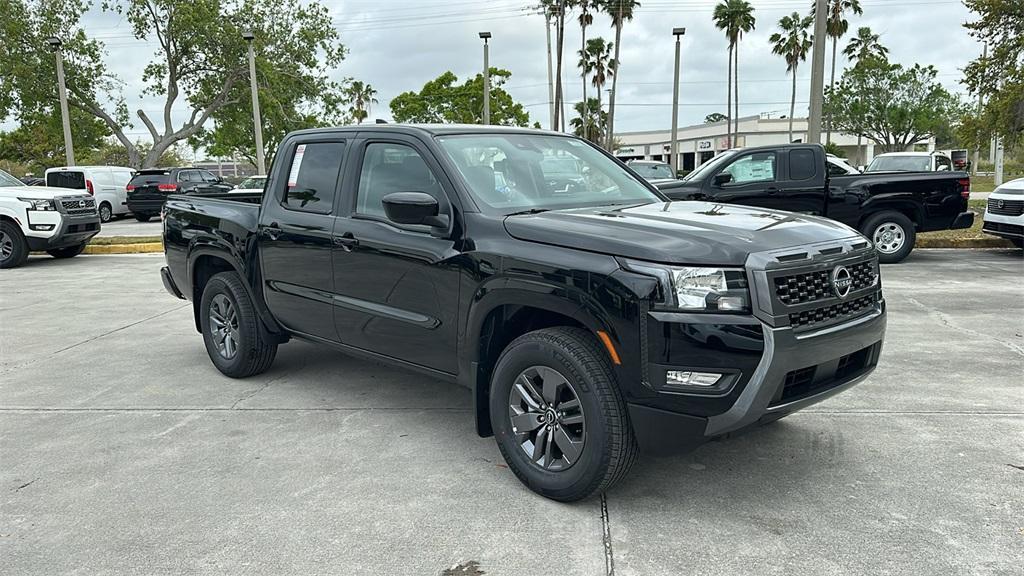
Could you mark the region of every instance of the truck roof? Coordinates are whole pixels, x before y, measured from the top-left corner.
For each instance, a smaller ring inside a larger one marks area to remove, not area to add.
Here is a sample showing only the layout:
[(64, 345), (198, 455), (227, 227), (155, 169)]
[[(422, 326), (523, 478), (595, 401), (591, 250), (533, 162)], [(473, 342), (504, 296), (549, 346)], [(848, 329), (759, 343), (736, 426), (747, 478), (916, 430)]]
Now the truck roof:
[(370, 132), (385, 131), (401, 133), (436, 136), (441, 135), (466, 134), (519, 133), (543, 135), (559, 135), (572, 136), (567, 134), (532, 128), (494, 125), (462, 124), (363, 124), (324, 128), (316, 128), (296, 131), (291, 134), (296, 135), (343, 132)]

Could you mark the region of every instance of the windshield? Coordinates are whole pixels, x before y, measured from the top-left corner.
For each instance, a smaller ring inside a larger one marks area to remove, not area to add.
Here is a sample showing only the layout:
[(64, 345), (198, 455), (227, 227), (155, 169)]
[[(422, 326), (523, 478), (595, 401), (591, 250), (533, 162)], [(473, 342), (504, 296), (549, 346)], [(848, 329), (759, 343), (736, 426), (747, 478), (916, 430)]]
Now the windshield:
[(21, 181), (4, 171), (0, 170), (0, 187), (25, 186)]
[(735, 155), (739, 151), (733, 150), (729, 150), (715, 156), (710, 160), (704, 163), (682, 179), (684, 181), (688, 181), (702, 178), (704, 174), (713, 169), (727, 159)]
[(930, 171), (930, 156), (879, 156), (874, 159), (867, 169), (868, 172), (883, 171)]
[(627, 172), (618, 164), (581, 140), (561, 136), (526, 134), (482, 134), (439, 137), (438, 141), (457, 167), (479, 203), (506, 214), (536, 209), (548, 209), (619, 204), (638, 204), (664, 200)]
[(646, 179), (671, 179), (673, 176), (670, 165), (664, 164), (643, 164), (635, 163), (629, 165), (633, 170)]
[(257, 176), (245, 178), (239, 185), (238, 188), (243, 189), (263, 189), (265, 182), (265, 177)]

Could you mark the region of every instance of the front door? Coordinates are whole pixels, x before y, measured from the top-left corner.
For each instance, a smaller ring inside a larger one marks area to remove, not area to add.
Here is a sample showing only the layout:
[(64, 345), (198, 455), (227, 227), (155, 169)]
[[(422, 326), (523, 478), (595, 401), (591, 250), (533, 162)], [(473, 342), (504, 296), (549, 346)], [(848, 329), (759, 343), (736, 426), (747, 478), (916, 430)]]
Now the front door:
[(278, 321), (289, 330), (330, 340), (337, 341), (333, 318), (333, 289), (332, 260), (335, 199), (338, 192), (346, 147), (344, 141), (332, 140), (293, 144), (277, 153), (287, 155), (264, 192), (273, 197), (265, 201), (260, 223), (259, 241), (266, 303)]
[(714, 175), (709, 176), (705, 185), (707, 196), (711, 201), (769, 208), (780, 208), (778, 177), (778, 153), (774, 151), (759, 151), (748, 153), (741, 153), (730, 163)]
[(353, 164), (355, 197), (348, 205), (348, 214), (338, 218), (334, 232), (335, 321), (339, 338), (345, 344), (452, 374), (457, 372), (457, 331), (459, 275), (456, 259), (459, 254), (452, 239), (434, 236), (427, 227), (398, 225), (386, 219), (382, 197), (394, 192), (413, 191), (428, 193), (438, 199), (442, 213), (452, 214), (451, 187), (433, 156), (414, 138), (390, 136), (382, 139), (369, 139), (359, 144), (358, 165)]

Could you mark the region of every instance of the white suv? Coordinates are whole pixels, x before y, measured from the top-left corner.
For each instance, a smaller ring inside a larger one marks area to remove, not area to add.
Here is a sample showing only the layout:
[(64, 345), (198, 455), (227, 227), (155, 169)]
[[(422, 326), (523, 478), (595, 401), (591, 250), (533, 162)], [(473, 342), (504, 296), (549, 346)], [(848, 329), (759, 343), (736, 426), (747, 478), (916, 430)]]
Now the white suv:
[(37, 186), (25, 186), (22, 182), (5, 172), (0, 171), (0, 268), (14, 268), (24, 263), (30, 251), (45, 251), (57, 258), (69, 258), (80, 254), (88, 242), (101, 229), (95, 198), (71, 189)]
[(95, 198), (101, 222), (107, 223), (116, 215), (124, 215), (128, 213), (126, 187), (135, 172), (132, 168), (112, 166), (77, 166), (73, 167), (60, 167), (47, 169), (45, 173), (46, 186), (83, 190)]
[(1024, 177), (1003, 184), (989, 195), (986, 210), (984, 216), (983, 232), (1008, 239), (1019, 248), (1024, 248)]

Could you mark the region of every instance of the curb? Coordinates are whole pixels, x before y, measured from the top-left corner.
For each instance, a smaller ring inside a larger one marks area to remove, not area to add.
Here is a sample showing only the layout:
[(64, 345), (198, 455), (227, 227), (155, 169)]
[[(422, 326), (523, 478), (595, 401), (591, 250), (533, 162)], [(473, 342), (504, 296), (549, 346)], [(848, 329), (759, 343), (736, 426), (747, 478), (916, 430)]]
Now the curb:
[(139, 243), (119, 244), (87, 245), (83, 253), (88, 254), (125, 254), (154, 253), (163, 252), (163, 245), (159, 242), (153, 243)]

